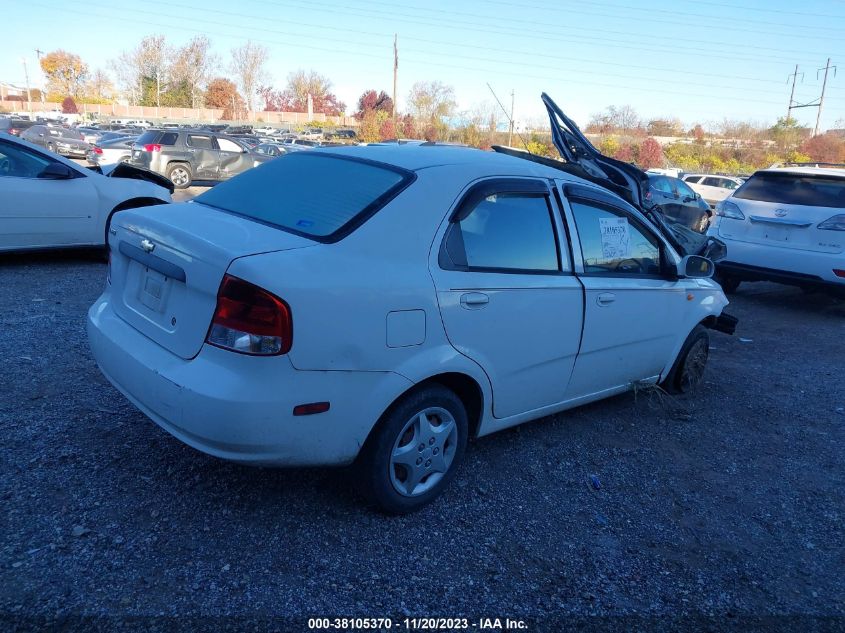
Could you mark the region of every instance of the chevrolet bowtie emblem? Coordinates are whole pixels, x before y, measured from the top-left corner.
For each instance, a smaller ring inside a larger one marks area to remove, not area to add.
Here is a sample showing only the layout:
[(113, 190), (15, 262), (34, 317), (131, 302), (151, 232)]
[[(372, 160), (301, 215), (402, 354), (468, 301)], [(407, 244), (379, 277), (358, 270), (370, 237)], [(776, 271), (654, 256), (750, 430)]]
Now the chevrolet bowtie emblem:
[(141, 241), (141, 246), (144, 251), (148, 253), (152, 253), (155, 248), (155, 244), (149, 240), (145, 239)]

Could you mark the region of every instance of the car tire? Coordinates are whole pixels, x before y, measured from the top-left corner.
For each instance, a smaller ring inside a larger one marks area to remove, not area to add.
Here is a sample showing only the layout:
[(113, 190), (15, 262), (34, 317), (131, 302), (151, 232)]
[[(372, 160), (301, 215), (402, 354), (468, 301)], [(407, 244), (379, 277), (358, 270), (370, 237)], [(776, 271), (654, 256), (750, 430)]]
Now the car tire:
[(453, 479), (463, 458), (468, 438), (468, 423), (466, 409), (456, 394), (442, 385), (432, 384), (410, 392), (393, 404), (378, 422), (357, 459), (355, 481), (359, 491), (385, 513), (395, 515), (406, 514), (418, 510), (438, 497)]
[(174, 163), (169, 165), (166, 171), (166, 176), (173, 184), (175, 188), (180, 189), (188, 188), (191, 184), (192, 180), (192, 175), (190, 166), (185, 163)]
[(703, 383), (703, 379), (709, 354), (709, 335), (707, 329), (701, 325), (697, 325), (687, 338), (681, 348), (677, 358), (666, 378), (661, 385), (667, 392), (675, 394), (687, 393), (696, 389)]

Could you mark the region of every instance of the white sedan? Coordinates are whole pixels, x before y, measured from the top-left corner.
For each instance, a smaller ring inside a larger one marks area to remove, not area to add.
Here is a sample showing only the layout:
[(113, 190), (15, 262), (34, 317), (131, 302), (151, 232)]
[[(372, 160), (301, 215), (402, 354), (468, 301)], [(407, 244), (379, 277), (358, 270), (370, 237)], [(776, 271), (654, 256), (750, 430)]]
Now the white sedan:
[(123, 165), (106, 173), (97, 173), (21, 139), (0, 133), (0, 252), (19, 250), (83, 246), (104, 246), (107, 228), (114, 213), (123, 209), (170, 203), (172, 189), (170, 183), (154, 174)]
[(188, 203), (128, 211), (115, 217), (109, 284), (89, 312), (88, 331), (92, 352), (105, 376), (147, 416), (183, 442), (209, 454), (239, 462), (290, 466), (355, 464), (359, 486), (383, 511), (409, 513), (435, 498), (454, 476), (470, 439), (646, 385), (660, 384), (675, 392), (700, 382), (708, 356), (708, 328), (729, 330), (721, 313), (728, 301), (711, 277), (713, 262), (697, 255), (681, 256), (658, 227), (634, 207), (604, 187), (533, 159), (471, 149), (426, 144), (335, 148), (289, 154), (220, 185)]

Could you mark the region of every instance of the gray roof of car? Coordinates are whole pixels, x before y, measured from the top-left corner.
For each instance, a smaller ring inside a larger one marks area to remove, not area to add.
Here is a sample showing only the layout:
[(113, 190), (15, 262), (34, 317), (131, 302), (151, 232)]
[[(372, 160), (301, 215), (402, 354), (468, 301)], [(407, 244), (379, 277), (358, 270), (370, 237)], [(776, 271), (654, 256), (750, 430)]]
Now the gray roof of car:
[(494, 152), (465, 147), (433, 144), (411, 145), (411, 144), (376, 145), (315, 148), (315, 152), (336, 154), (382, 162), (412, 171), (441, 166), (474, 165), (485, 164), (493, 171), (497, 171), (504, 174), (549, 177), (572, 177), (551, 167), (539, 163)]

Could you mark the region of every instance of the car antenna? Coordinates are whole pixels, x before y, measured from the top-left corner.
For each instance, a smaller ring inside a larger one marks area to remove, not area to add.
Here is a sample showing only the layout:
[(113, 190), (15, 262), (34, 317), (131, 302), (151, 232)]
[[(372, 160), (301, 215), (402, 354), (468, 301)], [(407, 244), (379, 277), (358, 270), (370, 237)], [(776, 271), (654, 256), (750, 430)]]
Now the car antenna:
[(531, 153), (527, 143), (524, 138), (519, 132), (514, 124), (512, 117), (512, 113), (508, 113), (504, 106), (489, 83), (486, 84), (504, 113), (508, 120), (510, 125), (522, 142), (525, 149), (529, 154)]

